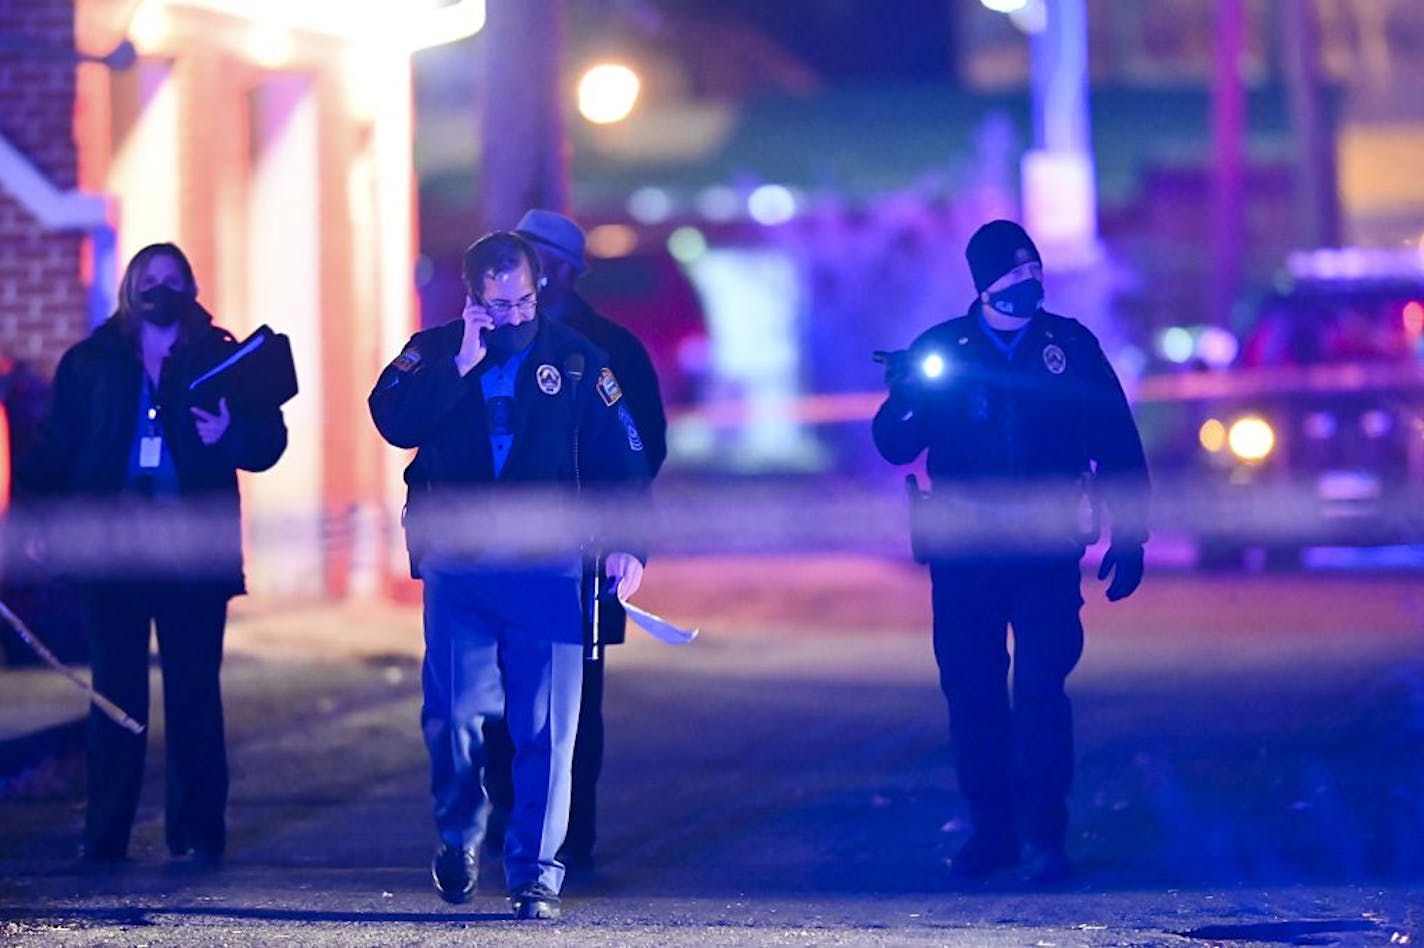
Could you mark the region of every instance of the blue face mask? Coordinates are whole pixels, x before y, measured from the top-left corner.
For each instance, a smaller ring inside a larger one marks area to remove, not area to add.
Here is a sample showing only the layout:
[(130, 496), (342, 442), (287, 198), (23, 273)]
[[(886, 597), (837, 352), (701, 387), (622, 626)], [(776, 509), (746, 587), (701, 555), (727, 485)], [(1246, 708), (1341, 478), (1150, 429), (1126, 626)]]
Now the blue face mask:
[(1041, 309), (1044, 297), (1044, 289), (1041, 280), (1029, 279), (1014, 284), (996, 293), (990, 293), (988, 302), (990, 306), (999, 313), (1009, 316), (1023, 318), (1031, 317)]

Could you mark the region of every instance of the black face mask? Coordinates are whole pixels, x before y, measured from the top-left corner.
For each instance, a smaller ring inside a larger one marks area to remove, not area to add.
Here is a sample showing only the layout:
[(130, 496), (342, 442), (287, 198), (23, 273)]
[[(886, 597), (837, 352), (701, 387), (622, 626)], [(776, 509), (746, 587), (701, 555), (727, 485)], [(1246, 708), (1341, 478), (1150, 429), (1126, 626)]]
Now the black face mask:
[(192, 298), (186, 293), (175, 290), (163, 283), (145, 290), (138, 295), (141, 303), (139, 313), (144, 320), (159, 328), (164, 328), (174, 325), (189, 311), (192, 305)]
[(497, 359), (503, 359), (523, 351), (531, 345), (537, 334), (540, 320), (536, 317), (518, 325), (507, 324), (487, 331), (485, 335), (485, 343), (490, 353)]
[(991, 307), (998, 312), (1007, 316), (1023, 318), (1031, 317), (1042, 308), (1044, 289), (1041, 280), (1029, 279), (1012, 285), (999, 292), (990, 294), (988, 302)]

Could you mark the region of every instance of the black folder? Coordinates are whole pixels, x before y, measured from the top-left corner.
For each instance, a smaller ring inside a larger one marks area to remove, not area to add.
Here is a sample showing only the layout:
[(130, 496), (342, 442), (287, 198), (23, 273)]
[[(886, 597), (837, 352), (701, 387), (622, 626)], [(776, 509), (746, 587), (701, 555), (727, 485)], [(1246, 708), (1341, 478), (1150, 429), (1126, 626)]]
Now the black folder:
[(229, 405), (258, 409), (269, 409), (279, 407), (298, 393), (298, 385), (288, 337), (264, 325), (256, 330), (226, 358), (190, 383), (194, 404), (211, 406), (215, 410), (220, 398), (227, 398)]

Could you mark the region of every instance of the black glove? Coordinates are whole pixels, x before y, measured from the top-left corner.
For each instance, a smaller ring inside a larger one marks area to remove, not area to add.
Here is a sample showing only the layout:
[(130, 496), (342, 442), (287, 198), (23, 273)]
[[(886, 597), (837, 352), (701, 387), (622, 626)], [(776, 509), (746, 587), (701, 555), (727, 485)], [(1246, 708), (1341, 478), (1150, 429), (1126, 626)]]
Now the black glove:
[(914, 381), (914, 375), (908, 350), (896, 350), (894, 351), (876, 351), (873, 355), (874, 360), (885, 365), (884, 381), (893, 399), (899, 402), (908, 402), (911, 398)]
[(1144, 571), (1144, 552), (1142, 544), (1112, 544), (1104, 556), (1098, 574), (1098, 580), (1105, 580), (1112, 571), (1113, 578), (1106, 592), (1107, 599), (1114, 602), (1126, 598), (1134, 592), (1142, 580)]

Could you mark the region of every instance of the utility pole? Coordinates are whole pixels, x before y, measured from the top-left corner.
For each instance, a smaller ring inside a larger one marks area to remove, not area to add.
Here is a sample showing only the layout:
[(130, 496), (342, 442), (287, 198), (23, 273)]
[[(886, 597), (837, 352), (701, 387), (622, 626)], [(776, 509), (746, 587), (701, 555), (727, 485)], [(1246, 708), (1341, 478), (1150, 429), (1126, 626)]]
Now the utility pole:
[(1025, 222), (1036, 241), (1052, 248), (1056, 265), (1070, 270), (1095, 265), (1100, 255), (1097, 237), (1095, 173), (1091, 145), (1089, 102), (1088, 21), (1085, 0), (1046, 0), (1044, 28), (1030, 36), (1034, 147), (1023, 158)]
[(562, 9), (559, 0), (487, 0), (487, 17), (482, 44), (481, 167), (479, 218), (484, 229), (511, 229), (526, 209), (537, 206), (567, 212), (569, 203), (568, 144), (564, 131), (561, 79)]
[(1296, 204), (1300, 218), (1298, 224), (1301, 242), (1310, 247), (1335, 246), (1340, 239), (1340, 220), (1334, 126), (1325, 94), (1321, 65), (1319, 25), (1313, 0), (1284, 0), (1281, 6), (1283, 37), (1283, 62), (1287, 83), (1292, 124), (1296, 142)]
[(1238, 296), (1242, 274), (1242, 255), (1244, 251), (1245, 95), (1241, 72), (1246, 20), (1244, 0), (1217, 0), (1215, 64), (1212, 98), (1212, 154), (1210, 204), (1210, 320), (1220, 324), (1226, 322)]

